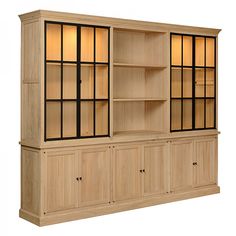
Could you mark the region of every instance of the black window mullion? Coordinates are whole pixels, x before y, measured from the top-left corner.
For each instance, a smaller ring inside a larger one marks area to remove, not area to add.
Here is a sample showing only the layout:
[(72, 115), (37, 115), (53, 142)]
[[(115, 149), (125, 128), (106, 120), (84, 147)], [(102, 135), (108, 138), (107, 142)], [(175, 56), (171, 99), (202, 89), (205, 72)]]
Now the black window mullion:
[(108, 28), (108, 136), (110, 136), (110, 28)]
[(206, 68), (204, 68), (204, 128), (206, 128), (206, 98), (207, 100), (206, 95)]
[(181, 37), (181, 46), (182, 44), (181, 49), (181, 130), (183, 130), (183, 45), (184, 47), (183, 42), (183, 34)]
[(47, 79), (47, 72), (46, 74), (47, 68), (46, 69), (47, 65), (46, 61), (47, 57), (46, 49), (47, 45), (47, 39), (46, 41), (47, 35), (47, 24), (45, 21), (44, 26), (44, 35), (45, 33), (44, 38), (44, 59), (45, 57), (44, 64), (44, 138), (45, 142), (47, 139), (46, 128), (47, 126), (46, 121), (47, 113), (46, 115), (47, 106), (46, 108), (47, 104), (46, 99), (47, 97), (46, 98), (47, 85), (46, 87)]
[(81, 103), (80, 99), (81, 93), (81, 66), (80, 62), (81, 58), (81, 27), (79, 26), (77, 26), (77, 101), (76, 105), (77, 113), (76, 111), (77, 120), (76, 118), (77, 133), (77, 137), (78, 139), (81, 135), (81, 130), (80, 125), (81, 119), (80, 115), (81, 111), (80, 112), (81, 106), (80, 102)]
[(195, 82), (196, 84), (195, 79), (196, 79), (195, 76), (195, 36), (193, 36), (192, 41), (192, 62), (193, 66), (192, 79), (192, 128), (194, 131), (195, 127)]
[(216, 42), (216, 38), (214, 38), (214, 128), (216, 128), (216, 60), (217, 62), (216, 55), (216, 45), (217, 47)]
[(63, 24), (61, 24), (61, 138), (63, 138)]
[(94, 91), (93, 97), (94, 95), (93, 100), (93, 104), (94, 102), (93, 107), (93, 134), (95, 137), (96, 133), (96, 121), (95, 123), (96, 116), (95, 111), (96, 113), (96, 107), (95, 109), (96, 103), (96, 96), (95, 98), (96, 94), (96, 29), (94, 26), (93, 30), (94, 28), (94, 89), (93, 93)]

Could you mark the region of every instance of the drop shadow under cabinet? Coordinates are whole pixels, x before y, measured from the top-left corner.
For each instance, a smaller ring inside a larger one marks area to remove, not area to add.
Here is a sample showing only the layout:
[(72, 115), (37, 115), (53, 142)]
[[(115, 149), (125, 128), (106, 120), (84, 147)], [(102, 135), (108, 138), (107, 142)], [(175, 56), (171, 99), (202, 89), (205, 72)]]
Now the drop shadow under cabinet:
[(217, 68), (217, 43), (220, 30), (214, 29), (117, 19), (40, 10), (19, 16), (22, 22), (21, 105), (21, 200), (20, 217), (40, 226), (63, 222), (175, 201), (212, 194), (221, 192), (218, 183), (218, 156), (217, 101), (218, 97)]

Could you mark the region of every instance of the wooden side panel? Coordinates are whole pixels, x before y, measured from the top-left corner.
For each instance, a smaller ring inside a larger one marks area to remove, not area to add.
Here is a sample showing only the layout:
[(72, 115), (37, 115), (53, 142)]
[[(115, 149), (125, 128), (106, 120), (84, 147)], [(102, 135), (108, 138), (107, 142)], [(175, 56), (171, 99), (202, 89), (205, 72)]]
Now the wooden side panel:
[(144, 146), (144, 170), (145, 168), (144, 177), (144, 195), (159, 194), (165, 193), (168, 192), (168, 176), (169, 172), (168, 159), (168, 155), (167, 144), (165, 143), (159, 143), (155, 144), (149, 145)]
[(21, 209), (32, 213), (38, 215), (40, 215), (41, 199), (40, 200), (41, 192), (41, 178), (40, 169), (41, 171), (40, 162), (40, 152), (34, 149), (22, 148), (21, 151)]
[(191, 140), (187, 140), (185, 141), (176, 141), (172, 143), (171, 144), (171, 191), (175, 191), (186, 190), (192, 188), (193, 182), (193, 141)]
[(40, 41), (41, 34), (40, 33), (40, 24), (38, 20), (36, 22), (24, 24), (22, 26), (22, 50), (21, 79), (21, 141), (27, 142), (35, 144), (39, 143), (40, 139), (40, 85), (40, 65), (41, 60)]
[(97, 148), (85, 149), (80, 151), (79, 168), (79, 175), (82, 179), (79, 182), (79, 206), (84, 206), (95, 205), (99, 204), (108, 203), (110, 199), (110, 181), (111, 183), (110, 174), (110, 157), (108, 151), (108, 147), (103, 148)]
[(141, 197), (141, 182), (142, 174), (140, 173), (141, 167), (141, 151), (139, 146), (133, 145), (128, 146), (124, 146), (116, 147), (114, 151), (113, 160), (113, 197), (115, 201), (134, 199)]
[(77, 167), (78, 165), (78, 159), (77, 155), (75, 151), (66, 151), (64, 152), (49, 152), (45, 158), (47, 158), (46, 163), (46, 172), (45, 201), (46, 205), (45, 208), (45, 212), (47, 213), (62, 210), (71, 209), (77, 207), (77, 198), (78, 182), (76, 179), (78, 171)]
[(212, 184), (216, 184), (217, 182), (217, 139), (215, 138), (210, 138), (208, 139), (196, 140), (195, 143), (195, 158), (194, 162), (196, 162), (196, 165), (194, 165), (194, 186), (202, 186)]

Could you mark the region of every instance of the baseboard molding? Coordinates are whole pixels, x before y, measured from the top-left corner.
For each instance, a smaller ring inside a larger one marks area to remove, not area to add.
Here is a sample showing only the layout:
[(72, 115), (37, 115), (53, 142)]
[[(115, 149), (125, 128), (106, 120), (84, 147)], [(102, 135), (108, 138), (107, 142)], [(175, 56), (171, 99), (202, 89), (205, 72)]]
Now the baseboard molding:
[(81, 208), (60, 212), (56, 212), (48, 214), (42, 217), (36, 215), (22, 209), (20, 209), (19, 215), (20, 217), (29, 221), (39, 226), (43, 226), (53, 224), (69, 221), (87, 218), (91, 217), (123, 211), (146, 207), (149, 206), (182, 200), (208, 195), (215, 194), (220, 192), (220, 187), (215, 185), (204, 187), (194, 189), (190, 191), (161, 195), (159, 196), (145, 197), (140, 200), (132, 200), (123, 202), (119, 202), (111, 204), (100, 206)]

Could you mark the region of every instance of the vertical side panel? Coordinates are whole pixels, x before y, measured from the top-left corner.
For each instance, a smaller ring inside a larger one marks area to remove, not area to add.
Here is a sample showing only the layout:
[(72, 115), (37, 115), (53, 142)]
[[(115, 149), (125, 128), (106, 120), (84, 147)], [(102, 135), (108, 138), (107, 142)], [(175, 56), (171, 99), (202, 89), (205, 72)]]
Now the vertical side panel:
[(22, 24), (22, 46), (21, 83), (21, 141), (36, 145), (40, 143), (40, 126), (41, 122), (40, 111), (40, 73), (41, 75), (40, 66), (41, 57), (40, 48), (40, 24), (39, 20), (34, 22)]
[(40, 211), (41, 201), (40, 197), (41, 195), (41, 179), (40, 168), (41, 170), (40, 163), (40, 152), (36, 150), (27, 148), (22, 148), (21, 151), (21, 209), (37, 215), (40, 215)]

